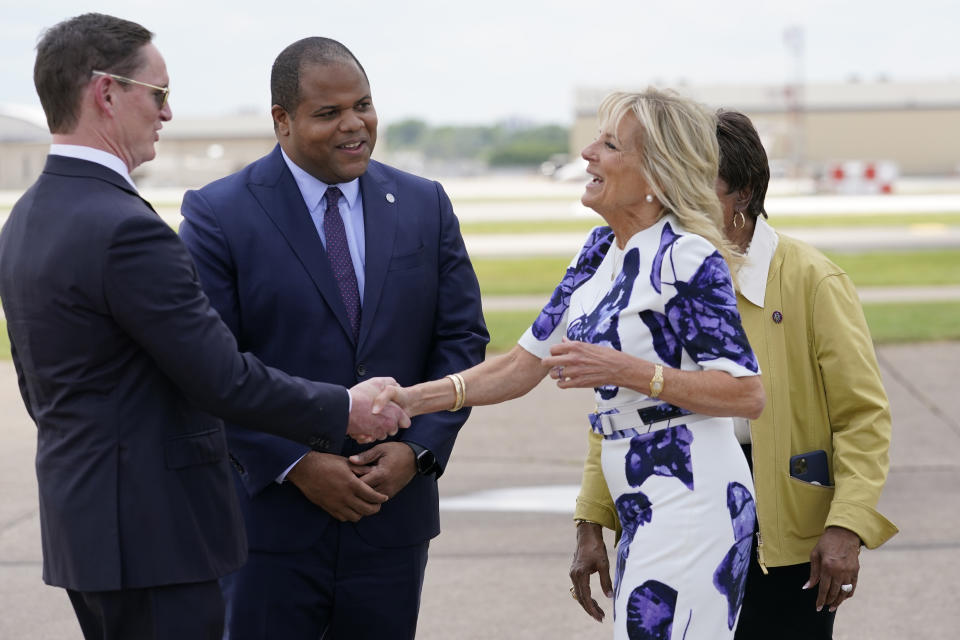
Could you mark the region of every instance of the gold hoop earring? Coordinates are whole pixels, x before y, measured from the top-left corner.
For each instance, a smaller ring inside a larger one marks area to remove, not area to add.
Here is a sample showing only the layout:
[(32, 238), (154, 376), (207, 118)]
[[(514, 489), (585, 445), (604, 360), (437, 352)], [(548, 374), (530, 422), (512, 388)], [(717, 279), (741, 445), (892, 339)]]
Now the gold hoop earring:
[[(733, 228), (738, 230), (745, 228), (745, 216), (743, 211), (737, 211), (734, 215), (732, 220), (732, 224)], [(738, 218), (739, 220), (739, 226), (738, 223)]]

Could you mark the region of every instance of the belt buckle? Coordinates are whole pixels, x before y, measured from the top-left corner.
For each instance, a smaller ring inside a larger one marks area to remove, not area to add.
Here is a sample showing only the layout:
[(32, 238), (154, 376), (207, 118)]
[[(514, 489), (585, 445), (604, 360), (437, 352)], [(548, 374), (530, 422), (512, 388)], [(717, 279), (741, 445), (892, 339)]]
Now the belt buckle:
[(601, 412), (600, 409), (599, 404), (595, 404), (595, 408), (592, 415), (596, 416), (592, 422), (595, 424), (599, 424), (601, 433), (606, 436), (612, 435), (615, 431), (611, 423), (610, 416), (611, 414)]

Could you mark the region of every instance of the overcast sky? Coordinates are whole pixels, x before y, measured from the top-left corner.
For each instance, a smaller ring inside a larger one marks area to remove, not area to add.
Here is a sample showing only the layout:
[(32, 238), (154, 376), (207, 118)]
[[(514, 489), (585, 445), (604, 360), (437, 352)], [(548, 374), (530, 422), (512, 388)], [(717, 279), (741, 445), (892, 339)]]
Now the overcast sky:
[(39, 106), (31, 82), (37, 37), (46, 26), (85, 11), (101, 11), (136, 21), (153, 31), (170, 73), (173, 115), (219, 115), (246, 109), (269, 115), (269, 67), (285, 45), (308, 35), (330, 36), (346, 44), (366, 66), (381, 121), (387, 123), (418, 116), (433, 124), (488, 123), (510, 117), (565, 124), (572, 121), (574, 87), (640, 87), (650, 83), (671, 87), (681, 83), (784, 83), (797, 72), (784, 40), (784, 30), (794, 24), (804, 30), (803, 74), (808, 81), (844, 81), (854, 75), (869, 82), (883, 75), (895, 81), (960, 79), (960, 3), (955, 0), (791, 0), (672, 0), (576, 1), (490, 0), (467, 2), (452, 0), (311, 0), (208, 2), (204, 0), (114, 0), (86, 3), (75, 0), (0, 0), (0, 104)]

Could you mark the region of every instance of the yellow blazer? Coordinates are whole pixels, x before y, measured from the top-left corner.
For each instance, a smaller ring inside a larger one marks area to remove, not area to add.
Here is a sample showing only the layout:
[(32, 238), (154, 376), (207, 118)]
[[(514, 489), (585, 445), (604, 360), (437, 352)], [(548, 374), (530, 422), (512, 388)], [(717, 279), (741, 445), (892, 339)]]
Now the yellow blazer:
[[(759, 521), (761, 566), (782, 566), (808, 562), (811, 551), (826, 526), (840, 526), (856, 532), (868, 549), (878, 547), (899, 530), (875, 509), (888, 473), (891, 417), (870, 334), (851, 278), (821, 253), (801, 241), (780, 235), (768, 275), (763, 308), (738, 295), (738, 305), (744, 328), (760, 364), (767, 401), (761, 417), (751, 422), (757, 512)], [(575, 516), (620, 531), (616, 512), (600, 466), (601, 436), (592, 433)], [(833, 487), (817, 486), (789, 476), (789, 457), (819, 449), (827, 451)]]

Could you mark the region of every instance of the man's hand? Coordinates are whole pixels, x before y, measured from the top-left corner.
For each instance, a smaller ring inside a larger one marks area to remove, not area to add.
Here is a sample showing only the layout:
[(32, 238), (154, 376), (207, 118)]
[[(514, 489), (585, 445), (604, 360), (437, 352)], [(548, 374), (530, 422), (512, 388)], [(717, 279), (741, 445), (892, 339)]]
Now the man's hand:
[(287, 475), (287, 480), (295, 484), (308, 499), (338, 520), (355, 522), (366, 516), (377, 513), (380, 509), (380, 505), (387, 500), (387, 496), (375, 490), (359, 479), (351, 469), (347, 459), (341, 456), (310, 451), (300, 460)]
[[(857, 534), (843, 527), (831, 526), (826, 528), (810, 555), (811, 563), (810, 578), (803, 588), (811, 588), (819, 583), (819, 590), (816, 605), (817, 612), (827, 605), (830, 611), (835, 611), (845, 599), (852, 597), (856, 590), (859, 568), (859, 550), (861, 541)], [(853, 585), (852, 591), (844, 592), (840, 586), (845, 584)]]
[(391, 404), (398, 406), (409, 416), (411, 413), (411, 399), (408, 389), (397, 385), (386, 385), (379, 393), (376, 397), (372, 405), (372, 412), (379, 413)]
[(355, 439), (358, 443), (365, 444), (397, 434), (398, 428), (407, 428), (410, 424), (410, 419), (399, 406), (392, 402), (381, 405), (376, 415), (372, 411), (373, 401), (383, 389), (397, 384), (393, 378), (387, 377), (369, 379), (356, 385), (349, 390), (352, 400), (352, 406), (348, 422), (347, 435)]
[(392, 498), (412, 480), (416, 473), (416, 463), (413, 451), (406, 443), (393, 441), (379, 444), (368, 450), (352, 456), (348, 459), (353, 472), (373, 489)]
[(608, 599), (613, 597), (613, 590), (610, 576), (609, 561), (603, 538), (601, 525), (593, 523), (585, 522), (577, 525), (577, 546), (569, 574), (573, 585), (572, 594), (588, 614), (599, 622), (603, 621), (605, 615), (596, 600), (591, 597), (590, 578), (593, 573), (598, 573), (601, 587)]

